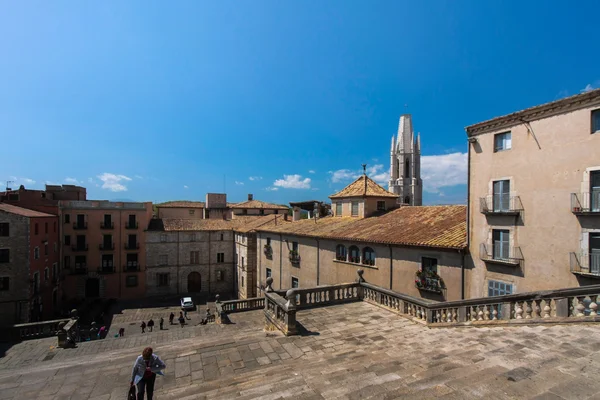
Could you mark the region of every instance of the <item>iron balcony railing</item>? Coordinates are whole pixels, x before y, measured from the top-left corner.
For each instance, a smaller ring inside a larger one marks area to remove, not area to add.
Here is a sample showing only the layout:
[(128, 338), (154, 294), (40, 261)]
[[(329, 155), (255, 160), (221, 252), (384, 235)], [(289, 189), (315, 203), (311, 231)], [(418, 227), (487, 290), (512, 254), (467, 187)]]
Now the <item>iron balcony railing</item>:
[(131, 243), (125, 242), (124, 247), (127, 250), (134, 250), (139, 249), (139, 242), (133, 243)]
[(107, 222), (101, 222), (100, 226), (102, 230), (103, 229), (114, 229), (114, 222), (110, 222), (106, 223)]
[(114, 250), (114, 242), (112, 243), (107, 243), (99, 244), (99, 250), (105, 250), (103, 251), (110, 250)]
[(98, 267), (97, 272), (100, 274), (110, 274), (115, 273), (115, 269), (114, 266), (105, 266), (101, 267)]
[(581, 274), (595, 276), (600, 277), (600, 251), (581, 251), (577, 252), (570, 252), (570, 262), (571, 272), (577, 274)]
[(71, 246), (72, 250), (72, 251), (76, 252), (81, 251), (88, 251), (88, 244), (84, 244), (86, 245), (75, 245)]
[(126, 229), (138, 229), (138, 222), (127, 222), (126, 225)]
[(515, 266), (520, 265), (524, 258), (523, 257), (520, 247), (513, 247), (509, 246), (504, 242), (496, 242), (493, 246), (485, 243), (480, 243), (480, 259), (487, 262), (492, 262), (504, 264), (515, 265)]
[(519, 214), (524, 209), (520, 199), (520, 196), (513, 196), (502, 194), (500, 195), (496, 194), (480, 198), (480, 212), (486, 214), (513, 215)]
[(594, 191), (591, 193), (571, 193), (571, 211), (575, 214), (595, 214), (600, 215), (600, 191)]
[(290, 251), (289, 256), (290, 262), (293, 264), (299, 264), (300, 262), (300, 255), (295, 251)]
[(85, 266), (81, 266), (83, 267), (77, 267), (73, 269), (70, 270), (70, 274), (72, 275), (76, 275), (87, 274), (87, 267)]
[(87, 229), (87, 222), (78, 223), (80, 222), (74, 222), (73, 225), (73, 229), (78, 230), (82, 230)]
[(140, 271), (140, 265), (136, 263), (137, 264), (128, 263), (127, 265), (123, 267), (124, 270), (129, 272), (133, 272)]

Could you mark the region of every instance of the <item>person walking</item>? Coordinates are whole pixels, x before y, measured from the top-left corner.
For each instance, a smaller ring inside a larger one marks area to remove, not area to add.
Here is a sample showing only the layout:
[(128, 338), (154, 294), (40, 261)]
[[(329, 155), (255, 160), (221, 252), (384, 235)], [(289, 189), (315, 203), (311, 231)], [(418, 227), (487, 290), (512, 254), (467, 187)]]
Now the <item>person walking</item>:
[(181, 328), (183, 328), (185, 323), (185, 317), (184, 319), (183, 314), (181, 314), (179, 318), (179, 322), (181, 326)]
[(119, 329), (119, 337), (123, 337), (124, 335), (125, 330), (123, 327)]
[(151, 317), (150, 320), (149, 320), (147, 325), (149, 328), (150, 332), (154, 331), (153, 330), (154, 324), (155, 324), (153, 319)]
[(163, 330), (164, 320), (165, 319), (161, 316), (159, 323), (160, 329), (161, 330)]
[(146, 324), (143, 320), (140, 326), (142, 331), (142, 333), (145, 333)]
[(144, 395), (146, 392), (148, 400), (152, 400), (153, 396), (156, 374), (164, 375), (162, 372), (166, 367), (165, 363), (161, 360), (159, 356), (153, 353), (153, 349), (151, 347), (147, 347), (143, 350), (142, 355), (137, 357), (133, 367), (130, 386), (137, 385), (137, 400), (144, 400)]
[(187, 310), (184, 310), (184, 316), (186, 320), (188, 320), (191, 318), (188, 318), (188, 314)]
[(173, 323), (175, 315), (173, 312), (171, 312), (169, 318), (170, 325), (173, 325)]

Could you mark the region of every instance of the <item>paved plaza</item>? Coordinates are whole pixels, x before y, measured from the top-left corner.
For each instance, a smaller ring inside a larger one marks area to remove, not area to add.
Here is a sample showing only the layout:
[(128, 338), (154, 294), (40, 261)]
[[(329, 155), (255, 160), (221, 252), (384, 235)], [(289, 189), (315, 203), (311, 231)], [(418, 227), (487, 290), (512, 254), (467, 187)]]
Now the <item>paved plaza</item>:
[[(422, 399), (429, 398), (452, 399), (600, 399), (600, 381), (596, 378), (600, 365), (600, 326), (590, 324), (494, 328), (464, 328), (430, 329), (372, 305), (360, 302), (298, 312), (298, 320), (304, 325), (303, 336), (285, 337), (278, 332), (265, 332), (263, 311), (230, 314), (232, 324), (172, 326), (167, 330), (143, 334), (132, 327), (125, 337), (82, 343), (75, 349), (56, 349), (54, 338), (24, 342), (10, 348), (0, 362), (0, 399), (125, 399), (134, 359), (145, 346), (151, 345), (167, 364), (166, 376), (157, 378), (156, 399), (186, 400), (199, 399), (276, 399), (291, 398), (314, 399)], [(163, 309), (128, 310), (116, 316), (110, 330), (116, 331), (121, 324), (133, 322), (147, 313), (155, 314)]]

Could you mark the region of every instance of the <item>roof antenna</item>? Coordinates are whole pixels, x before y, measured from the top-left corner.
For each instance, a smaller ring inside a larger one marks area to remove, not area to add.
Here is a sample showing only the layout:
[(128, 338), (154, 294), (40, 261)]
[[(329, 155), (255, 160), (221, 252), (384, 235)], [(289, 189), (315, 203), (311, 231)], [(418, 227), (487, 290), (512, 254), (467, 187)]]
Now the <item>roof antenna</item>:
[(368, 164), (362, 164), (363, 170), (363, 175), (367, 176), (366, 175), (366, 165)]

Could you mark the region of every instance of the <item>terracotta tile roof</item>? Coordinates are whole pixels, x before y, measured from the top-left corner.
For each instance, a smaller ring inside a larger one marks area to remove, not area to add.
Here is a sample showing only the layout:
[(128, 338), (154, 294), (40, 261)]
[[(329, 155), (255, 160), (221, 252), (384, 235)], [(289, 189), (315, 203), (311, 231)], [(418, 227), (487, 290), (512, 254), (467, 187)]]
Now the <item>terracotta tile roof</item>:
[(414, 246), (460, 249), (466, 248), (466, 223), (467, 207), (462, 205), (450, 206), (408, 206), (397, 209), (377, 217), (362, 218), (340, 217), (327, 217), (316, 220), (303, 220), (281, 225), (256, 228), (257, 231), (273, 232), (299, 236), (304, 236), (344, 240)]
[(228, 230), (232, 230), (235, 226), (234, 222), (220, 219), (205, 219), (199, 220), (162, 218), (164, 219), (152, 219), (149, 224), (148, 231), (205, 231)]
[(237, 209), (271, 209), (284, 210), (288, 210), (288, 207), (276, 204), (264, 202), (259, 200), (250, 200), (243, 202), (234, 204), (230, 208)]
[(164, 208), (205, 208), (205, 203), (203, 202), (189, 201), (170, 201), (162, 203), (156, 204), (155, 203), (155, 207)]
[[(355, 197), (362, 197), (366, 196), (371, 197), (390, 197), (397, 198), (399, 196), (388, 191), (367, 176), (362, 175), (339, 192), (328, 197), (332, 199), (336, 198)], [(365, 178), (366, 180), (366, 186), (365, 183)]]
[(249, 216), (234, 219), (234, 222), (238, 221), (235, 231), (244, 233), (254, 231), (260, 228), (265, 228), (276, 227), (280, 225), (287, 224), (291, 224), (291, 221), (287, 221), (284, 219), (284, 215), (280, 214), (275, 215), (271, 215), (255, 217)]
[(4, 203), (0, 203), (0, 211), (4, 211), (8, 213), (19, 215), (26, 217), (57, 217), (54, 215), (45, 213), (16, 206)]

